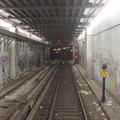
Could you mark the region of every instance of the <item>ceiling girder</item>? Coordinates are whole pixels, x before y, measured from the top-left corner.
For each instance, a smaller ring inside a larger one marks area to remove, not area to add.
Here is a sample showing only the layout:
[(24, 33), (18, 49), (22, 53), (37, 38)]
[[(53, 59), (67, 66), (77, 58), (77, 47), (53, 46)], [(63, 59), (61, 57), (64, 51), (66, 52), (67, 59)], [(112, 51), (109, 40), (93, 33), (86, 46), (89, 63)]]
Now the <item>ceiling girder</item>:
[(16, 19), (20, 20), (33, 19), (41, 19), (39, 20), (46, 19), (80, 19), (84, 18), (88, 19), (89, 18), (93, 18), (95, 16), (89, 16), (81, 15), (83, 16), (79, 16), (77, 17), (73, 16), (69, 17), (70, 16), (62, 17), (14, 17), (2, 18), (3, 19)]
[(103, 0), (99, 0), (99, 2), (97, 3), (95, 3), (97, 0), (93, 3), (89, 3), (91, 2), (88, 0), (2, 0), (4, 1), (1, 0), (0, 5), (0, 9), (1, 9), (10, 14), (8, 17), (3, 17), (1, 14), (1, 19), (6, 19), (12, 21), (22, 21), (20, 22), (16, 22), (15, 24), (16, 26), (20, 26), (25, 29), (39, 36), (43, 36), (49, 40), (53, 41), (53, 42), (58, 39), (66, 40), (66, 38), (70, 40), (74, 38), (74, 37), (78, 37), (79, 34), (84, 30), (88, 24), (89, 26), (89, 19), (93, 18), (94, 16), (93, 12), (89, 12), (92, 11), (96, 11), (98, 7), (99, 8), (104, 7), (104, 4), (101, 4)]
[(72, 26), (75, 25), (73, 26), (80, 25), (88, 25), (90, 23), (84, 23), (78, 22), (80, 23), (56, 23), (58, 24), (54, 23), (37, 23), (33, 24), (35, 23), (31, 24), (18, 24), (21, 26), (36, 26), (41, 25), (42, 26), (46, 26), (50, 25), (51, 26), (52, 25), (57, 26), (61, 25), (64, 26), (64, 25), (68, 26)]
[(11, 7), (13, 6), (9, 7), (3, 7), (3, 5), (0, 9), (5, 10), (19, 10), (32, 9), (79, 9), (92, 8), (97, 8), (104, 7), (104, 5), (101, 5), (97, 4), (99, 5), (94, 5), (90, 3), (88, 5), (80, 6), (32, 6), (18, 7)]

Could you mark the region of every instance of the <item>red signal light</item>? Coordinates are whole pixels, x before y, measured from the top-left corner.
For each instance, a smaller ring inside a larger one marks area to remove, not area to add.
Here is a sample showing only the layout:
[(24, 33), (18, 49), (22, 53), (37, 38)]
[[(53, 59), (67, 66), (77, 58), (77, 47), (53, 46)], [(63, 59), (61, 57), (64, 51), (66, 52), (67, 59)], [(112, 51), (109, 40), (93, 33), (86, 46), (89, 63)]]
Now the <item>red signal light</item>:
[(75, 49), (75, 51), (78, 51), (78, 49)]
[(60, 45), (60, 41), (62, 40), (57, 40), (57, 44)]
[(75, 56), (75, 59), (79, 58), (77, 57), (79, 56)]

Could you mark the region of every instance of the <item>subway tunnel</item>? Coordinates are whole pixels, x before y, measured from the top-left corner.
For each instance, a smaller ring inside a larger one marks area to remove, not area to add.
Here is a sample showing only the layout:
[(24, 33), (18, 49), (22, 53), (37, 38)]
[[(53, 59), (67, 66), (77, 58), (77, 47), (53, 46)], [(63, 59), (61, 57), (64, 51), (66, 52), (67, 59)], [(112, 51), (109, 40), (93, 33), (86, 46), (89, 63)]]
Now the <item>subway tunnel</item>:
[(119, 66), (120, 56), (120, 42), (119, 38), (120, 28), (120, 10), (119, 6), (120, 2), (117, 0), (0, 0), (0, 120), (120, 120), (120, 70)]

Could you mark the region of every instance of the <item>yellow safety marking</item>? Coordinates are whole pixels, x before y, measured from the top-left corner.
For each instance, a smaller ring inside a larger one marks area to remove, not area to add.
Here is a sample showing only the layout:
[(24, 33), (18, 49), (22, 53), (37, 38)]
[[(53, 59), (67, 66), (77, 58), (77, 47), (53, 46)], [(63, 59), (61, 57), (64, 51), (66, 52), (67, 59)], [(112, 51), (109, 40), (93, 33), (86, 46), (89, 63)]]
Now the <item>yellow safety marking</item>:
[(107, 76), (107, 70), (105, 69), (102, 70), (102, 75), (103, 77)]
[(24, 103), (26, 103), (26, 101), (21, 101)]

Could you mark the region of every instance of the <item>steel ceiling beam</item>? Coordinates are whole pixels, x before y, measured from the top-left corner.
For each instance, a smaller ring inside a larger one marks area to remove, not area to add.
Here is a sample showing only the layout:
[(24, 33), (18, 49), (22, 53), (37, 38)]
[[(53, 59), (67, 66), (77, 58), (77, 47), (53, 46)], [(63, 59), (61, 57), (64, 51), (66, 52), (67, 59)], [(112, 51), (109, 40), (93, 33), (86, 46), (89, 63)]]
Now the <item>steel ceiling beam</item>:
[(82, 30), (77, 31), (71, 30), (53, 30), (49, 31), (45, 30), (47, 31), (43, 31), (39, 30), (41, 31), (31, 31), (31, 32), (35, 33), (33, 32), (38, 33), (42, 32), (40, 33), (49, 32), (47, 33), (52, 32), (81, 32)]
[(44, 31), (49, 30), (47, 31), (52, 30), (54, 29), (59, 31), (64, 29), (65, 30), (74, 30), (72, 29), (80, 30), (85, 28), (83, 27), (77, 27), (71, 28), (67, 27), (65, 28), (29, 28), (26, 30), (32, 30), (30, 31), (35, 30), (46, 30)]
[[(83, 31), (76, 31), (78, 32), (74, 31), (76, 32), (72, 31), (46, 31), (42, 32), (44, 31), (39, 31), (37, 34), (50, 33), (59, 33), (57, 32), (62, 33), (79, 33)], [(33, 33), (34, 33), (34, 32), (33, 31)], [(36, 32), (35, 31), (35, 33), (36, 33)]]
[(81, 32), (83, 30), (81, 29), (77, 31), (73, 30), (66, 29), (68, 30), (39, 30), (29, 31), (31, 32), (38, 33), (42, 32), (40, 33), (49, 32)]
[(42, 27), (36, 27), (34, 28), (30, 27), (26, 29), (30, 30), (34, 29), (38, 30), (37, 29), (45, 30), (48, 29), (46, 30), (56, 29), (60, 29), (58, 30), (63, 29), (71, 29), (69, 30), (74, 29), (85, 29), (85, 27), (78, 27), (74, 26), (74, 27), (69, 26), (71, 27), (65, 26), (65, 28), (63, 27), (51, 28), (53, 27), (44, 27), (46, 28)]
[(89, 18), (93, 18), (95, 16), (89, 16), (81, 15), (83, 16), (74, 17), (76, 16), (68, 17), (70, 16), (66, 17), (68, 16), (64, 17), (14, 17), (2, 18), (3, 19), (16, 19), (20, 20), (33, 19), (41, 19), (39, 20), (46, 19), (80, 19), (84, 18), (88, 19)]
[[(73, 33), (73, 31), (46, 31), (42, 32), (44, 31), (39, 31), (39, 33), (37, 34), (49, 33), (49, 34), (54, 33), (59, 33), (57, 32), (62, 33)], [(81, 32), (80, 30), (79, 32)]]
[(57, 26), (55, 25), (60, 26), (58, 25), (65, 26), (63, 25), (67, 26), (67, 25), (71, 26), (75, 25), (73, 26), (80, 25), (88, 25), (88, 23), (84, 23), (78, 22), (80, 23), (58, 23), (60, 24), (56, 23), (37, 23), (33, 24), (35, 23), (31, 24), (18, 24), (19, 27), (19, 25), (22, 26), (39, 26), (37, 25), (45, 26), (52, 25)]
[[(94, 17), (93, 14), (84, 15), (84, 12), (86, 8), (88, 8), (96, 10), (97, 8), (104, 7), (104, 4), (101, 4), (100, 2), (97, 4), (93, 4), (88, 1), (90, 0), (62, 0), (64, 1), (56, 0), (21, 0), (23, 1), (17, 0), (18, 1), (12, 0), (5, 0), (3, 1), (1, 0), (1, 5), (0, 9), (2, 9), (12, 15), (7, 18), (1, 18), (3, 19), (7, 19), (13, 21), (16, 19), (20, 20), (21, 22), (21, 24), (16, 25), (18, 26), (22, 26), (23, 28), (26, 26), (30, 27), (29, 28), (28, 30), (35, 34), (39, 36), (41, 35), (48, 39), (55, 40), (58, 38), (65, 40), (66, 36), (67, 37), (70, 39), (79, 35), (84, 28), (88, 25), (88, 22), (87, 22), (89, 19)], [(85, 20), (82, 24), (82, 22), (78, 22), (83, 18)]]
[(19, 10), (32, 9), (75, 9), (73, 8), (78, 9), (92, 8), (97, 8), (104, 7), (104, 3), (103, 5), (96, 4), (98, 5), (94, 5), (90, 3), (88, 5), (80, 6), (33, 6), (19, 7), (3, 7), (5, 6), (0, 7), (0, 9), (5, 10)]
[[(67, 33), (77, 33), (81, 32), (81, 30), (79, 31), (68, 31), (62, 30), (64, 31), (59, 31), (53, 30), (55, 31), (39, 31), (38, 34), (45, 33), (57, 33), (55, 32), (64, 33), (64, 32)], [(36, 31), (35, 32), (36, 34)], [(34, 33), (34, 32), (33, 31), (33, 33)]]

